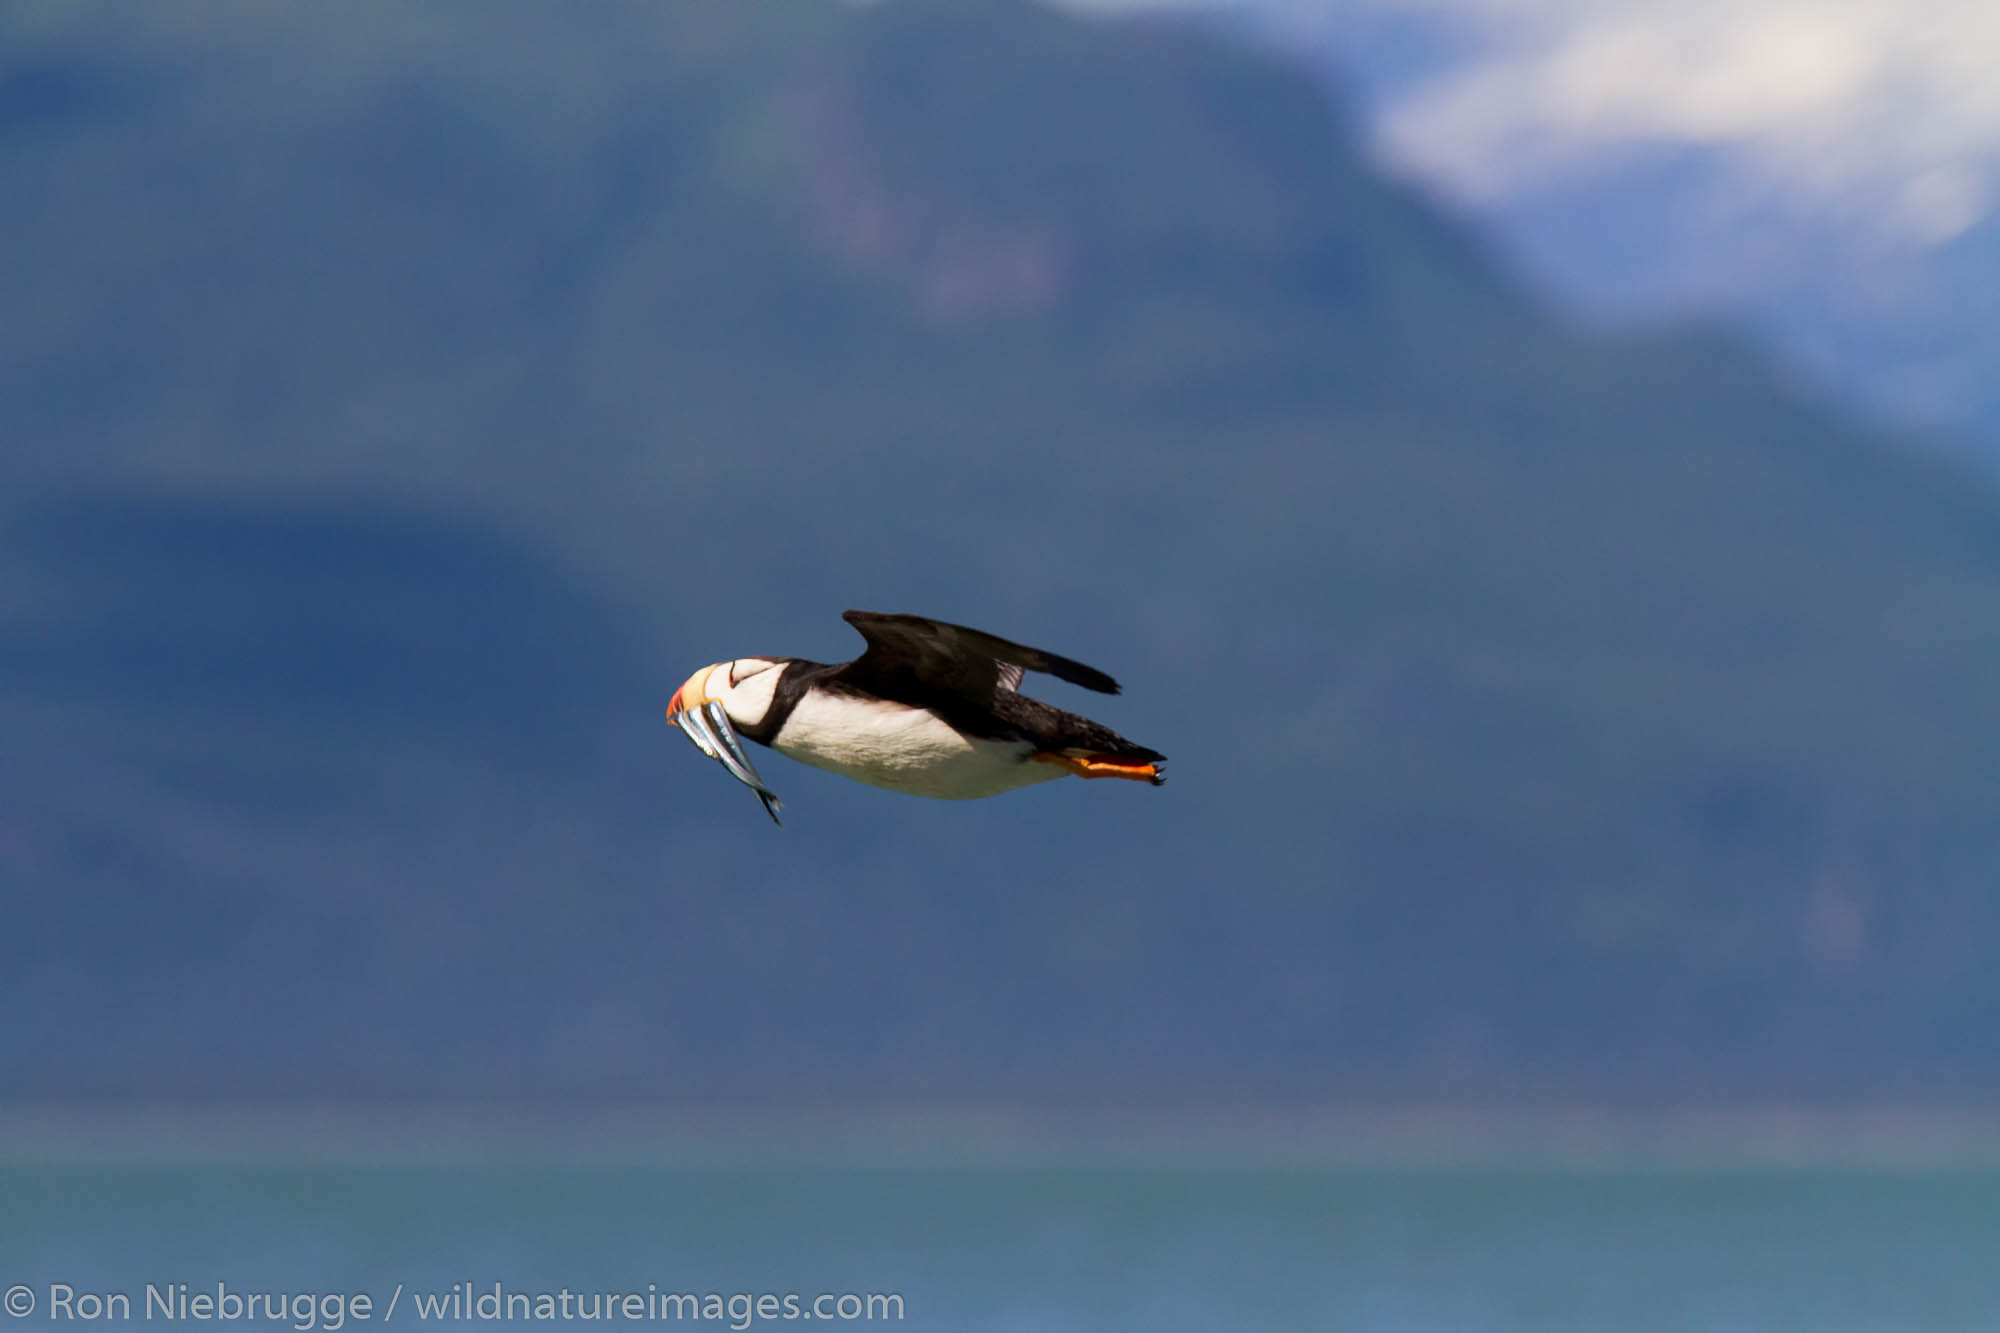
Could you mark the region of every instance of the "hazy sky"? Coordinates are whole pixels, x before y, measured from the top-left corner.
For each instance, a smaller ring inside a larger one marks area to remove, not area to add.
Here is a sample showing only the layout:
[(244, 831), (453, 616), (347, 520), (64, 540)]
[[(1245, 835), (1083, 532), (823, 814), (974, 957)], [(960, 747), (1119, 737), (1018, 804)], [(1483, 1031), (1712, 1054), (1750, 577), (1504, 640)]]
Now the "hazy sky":
[(1635, 145), (1695, 145), (1721, 150), (1748, 188), (1783, 206), (1840, 214), (1886, 241), (1923, 245), (1949, 240), (1981, 220), (2000, 198), (2000, 9), (1995, 0), (1212, 0), (1067, 0), (1075, 8), (1106, 11), (1148, 8), (1228, 8), (1257, 14), (1306, 38), (1350, 44), (1367, 29), (1356, 17), (1434, 24), (1450, 33), (1455, 54), (1440, 68), (1393, 86), (1374, 129), (1393, 158), (1463, 198), (1492, 198), (1592, 167)]

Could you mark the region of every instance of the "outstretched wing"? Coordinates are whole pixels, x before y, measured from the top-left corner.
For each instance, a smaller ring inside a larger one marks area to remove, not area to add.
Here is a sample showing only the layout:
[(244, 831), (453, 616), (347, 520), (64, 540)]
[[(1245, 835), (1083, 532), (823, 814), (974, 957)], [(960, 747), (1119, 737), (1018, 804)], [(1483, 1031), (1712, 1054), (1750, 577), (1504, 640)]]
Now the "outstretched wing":
[(982, 700), (1017, 690), (1026, 670), (1044, 672), (1100, 693), (1119, 693), (1118, 683), (1103, 672), (1061, 656), (1017, 644), (980, 631), (912, 615), (849, 611), (842, 617), (866, 638), (867, 651), (842, 671), (856, 681), (912, 679), (928, 687)]

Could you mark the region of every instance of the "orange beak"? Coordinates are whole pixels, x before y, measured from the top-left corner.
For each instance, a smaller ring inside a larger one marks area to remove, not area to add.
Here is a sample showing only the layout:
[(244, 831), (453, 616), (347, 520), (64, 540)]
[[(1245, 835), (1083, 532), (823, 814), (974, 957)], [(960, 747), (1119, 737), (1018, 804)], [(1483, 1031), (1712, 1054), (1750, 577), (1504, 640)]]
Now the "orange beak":
[(708, 665), (695, 673), (671, 696), (666, 715), (671, 718), (682, 712), (701, 707), (709, 701), (704, 686), (709, 674), (716, 668)]

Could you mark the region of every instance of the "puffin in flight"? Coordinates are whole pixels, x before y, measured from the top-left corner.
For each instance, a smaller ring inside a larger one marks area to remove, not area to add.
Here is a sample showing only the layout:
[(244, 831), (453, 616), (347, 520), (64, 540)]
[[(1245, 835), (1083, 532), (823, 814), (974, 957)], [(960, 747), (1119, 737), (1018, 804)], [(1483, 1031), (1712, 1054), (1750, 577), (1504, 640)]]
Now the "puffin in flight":
[(1018, 693), (1025, 670), (1039, 671), (1102, 693), (1120, 692), (1113, 678), (1081, 663), (960, 626), (913, 615), (848, 611), (842, 617), (866, 639), (866, 652), (851, 662), (829, 665), (792, 658), (747, 657), (697, 670), (673, 695), (666, 713), (698, 747), (757, 793), (775, 822), (780, 802), (762, 781), (738, 739), (739, 734), (799, 761), (885, 789), (940, 799), (975, 799), (1069, 775), (1163, 783), (1164, 756), (1089, 720)]

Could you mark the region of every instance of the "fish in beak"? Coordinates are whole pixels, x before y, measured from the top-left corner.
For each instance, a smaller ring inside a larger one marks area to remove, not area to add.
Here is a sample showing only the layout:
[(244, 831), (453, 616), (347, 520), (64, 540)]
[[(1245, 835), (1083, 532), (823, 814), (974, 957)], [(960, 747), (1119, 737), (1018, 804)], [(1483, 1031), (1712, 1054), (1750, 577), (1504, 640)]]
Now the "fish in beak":
[(721, 703), (706, 697), (702, 687), (711, 668), (704, 668), (678, 689), (670, 701), (667, 715), (702, 753), (719, 762), (739, 781), (753, 790), (774, 822), (781, 827), (779, 798), (763, 783)]

